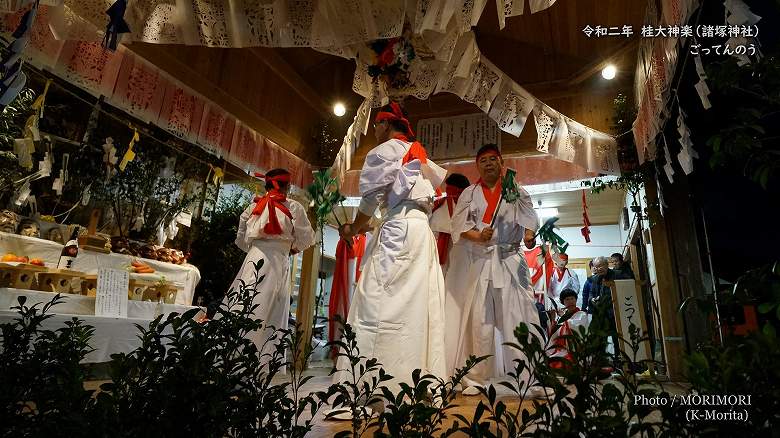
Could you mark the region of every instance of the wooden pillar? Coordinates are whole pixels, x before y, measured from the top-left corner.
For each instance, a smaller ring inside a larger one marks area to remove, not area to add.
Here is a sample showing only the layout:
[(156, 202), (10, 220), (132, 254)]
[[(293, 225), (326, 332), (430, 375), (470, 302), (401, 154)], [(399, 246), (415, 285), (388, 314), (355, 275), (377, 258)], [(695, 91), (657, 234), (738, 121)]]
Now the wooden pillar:
[[(322, 238), (320, 231), (316, 230), (315, 238), (317, 243), (303, 252), (302, 259), (299, 291), (298, 294), (298, 303), (296, 313), (296, 321), (300, 325), (302, 340), (299, 346), (299, 357), (303, 359), (303, 349), (307, 348), (311, 342), (315, 303), (316, 301), (316, 290), (319, 278)], [(307, 364), (302, 360), (293, 365), (300, 371), (304, 370)], [(316, 224), (316, 221), (310, 209), (309, 216), (311, 223)]]
[[(673, 261), (674, 256), (665, 220), (658, 209), (651, 208), (648, 212), (651, 224), (650, 231), (656, 275), (656, 281), (661, 328), (661, 332), (668, 377), (672, 380), (682, 380), (684, 368), (683, 360), (685, 353), (685, 346), (683, 322), (682, 316), (678, 311), (681, 301), (676, 271)], [(655, 178), (648, 178), (645, 185), (646, 196), (649, 205), (658, 205), (658, 196)]]

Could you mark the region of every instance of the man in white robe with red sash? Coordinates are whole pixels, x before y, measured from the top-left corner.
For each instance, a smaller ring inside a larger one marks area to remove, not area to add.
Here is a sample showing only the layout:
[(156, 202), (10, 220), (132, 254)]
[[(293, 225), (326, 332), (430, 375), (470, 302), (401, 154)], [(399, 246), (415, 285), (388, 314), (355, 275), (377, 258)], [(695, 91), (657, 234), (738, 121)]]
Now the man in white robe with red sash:
[[(290, 181), (290, 173), (283, 169), (273, 169), (265, 175), (255, 174), (265, 179), (267, 194), (257, 197), (241, 215), (235, 244), (247, 253), (242, 265), (231, 286), (233, 290), (239, 291), (241, 282), (258, 292), (253, 303), (258, 305), (254, 312), (255, 318), (262, 320), (264, 329), (248, 334), (262, 354), (271, 354), (276, 346), (265, 342), (272, 333), (270, 326), (280, 329), (288, 329), (290, 302), (289, 274), (290, 255), (304, 250), (315, 244), (315, 234), (307, 217), (305, 208), (298, 202), (287, 198)], [(263, 259), (263, 264), (259, 271), (255, 270), (254, 264)]]
[(568, 255), (564, 253), (557, 254), (558, 260), (555, 262), (556, 266), (552, 273), (549, 285), (548, 294), (549, 299), (548, 303), (555, 303), (557, 306), (551, 306), (546, 310), (554, 310), (558, 308), (557, 304), (561, 301), (561, 292), (566, 289), (571, 289), (579, 294), (580, 290), (579, 280), (576, 274), (566, 267), (568, 263)]
[(452, 216), (460, 195), (470, 184), (468, 178), (458, 173), (454, 173), (449, 175), (445, 181), (445, 189), (446, 197), (436, 202), (434, 206), (430, 221), (431, 228), (436, 237), (439, 260), (444, 276), (446, 277), (450, 259), (465, 256), (465, 245), (462, 243), (456, 246), (453, 244), (451, 236), (452, 222)]
[[(464, 395), (479, 395), (478, 387), (487, 385), (492, 378), (502, 379), (514, 368), (514, 359), (525, 360), (523, 352), (501, 344), (514, 341), (514, 329), (522, 322), (528, 324), (533, 336), (536, 331), (531, 325), (540, 323), (530, 283), (527, 267), (521, 246), (534, 247), (534, 230), (539, 226), (529, 193), (519, 187), (519, 198), (511, 202), (502, 202), (502, 180), (504, 173), (503, 161), (496, 145), (490, 144), (482, 147), (478, 152), (476, 163), (481, 179), (462, 192), (456, 207), (452, 225), (452, 234), (454, 242), (465, 241), (469, 254), (467, 261), (451, 265), (446, 281), (448, 298), (461, 294), (463, 304), (458, 312), (448, 312), (447, 349), (456, 351), (448, 365), (449, 372), (464, 365), (469, 355), (492, 355), (492, 357), (476, 366), (463, 381)], [(545, 391), (534, 387), (530, 392), (532, 396), (540, 396)], [(530, 377), (527, 371), (520, 377), (529, 383)], [(496, 329), (500, 334), (501, 341), (497, 342), (495, 336)]]
[[(378, 207), (382, 213), (382, 219), (366, 249), (360, 278), (349, 310), (348, 323), (353, 327), (361, 356), (378, 359), (386, 372), (395, 377), (384, 385), (396, 391), (400, 382), (410, 383), (415, 368), (445, 379), (446, 375), (444, 344), (444, 281), (438, 259), (435, 240), (428, 221), (437, 187), (443, 182), (446, 172), (429, 160), (422, 144), (412, 141), (413, 134), (405, 112), (398, 103), (393, 102), (378, 111), (374, 125), (378, 145), (367, 154), (359, 180), (361, 199), (355, 222), (341, 226), (341, 237), (349, 241), (357, 233), (364, 230)], [(340, 382), (350, 377), (344, 372), (350, 365), (347, 357), (339, 357), (333, 382)]]

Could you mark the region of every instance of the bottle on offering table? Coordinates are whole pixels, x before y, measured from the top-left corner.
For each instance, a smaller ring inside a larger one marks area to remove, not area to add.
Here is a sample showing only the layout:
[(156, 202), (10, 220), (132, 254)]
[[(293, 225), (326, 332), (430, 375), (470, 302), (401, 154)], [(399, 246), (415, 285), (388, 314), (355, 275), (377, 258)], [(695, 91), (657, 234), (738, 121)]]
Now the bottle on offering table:
[(76, 258), (78, 254), (78, 241), (79, 227), (75, 227), (69, 239), (65, 245), (61, 253), (58, 263), (57, 268), (60, 269), (71, 269)]

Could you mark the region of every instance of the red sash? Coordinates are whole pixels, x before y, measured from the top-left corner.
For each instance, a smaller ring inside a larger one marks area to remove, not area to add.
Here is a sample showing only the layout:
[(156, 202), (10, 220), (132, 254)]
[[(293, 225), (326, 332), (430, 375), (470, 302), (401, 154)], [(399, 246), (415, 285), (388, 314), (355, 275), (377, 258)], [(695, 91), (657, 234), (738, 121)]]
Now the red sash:
[(254, 215), (260, 215), (264, 212), (266, 208), (269, 208), (268, 217), (268, 222), (264, 227), (264, 232), (269, 235), (277, 235), (282, 234), (282, 229), (277, 216), (276, 211), (280, 211), (292, 220), (292, 215), (287, 206), (282, 203), (286, 200), (286, 195), (273, 189), (268, 191), (266, 195), (261, 197), (256, 197), (254, 201), (256, 205), (252, 213)]
[(483, 216), (482, 221), (483, 223), (490, 224), (492, 220), (500, 199), (502, 186), (501, 185), (500, 180), (492, 190), (483, 183), (481, 179), (478, 182), (482, 189), (483, 195), (487, 202), (487, 208)]

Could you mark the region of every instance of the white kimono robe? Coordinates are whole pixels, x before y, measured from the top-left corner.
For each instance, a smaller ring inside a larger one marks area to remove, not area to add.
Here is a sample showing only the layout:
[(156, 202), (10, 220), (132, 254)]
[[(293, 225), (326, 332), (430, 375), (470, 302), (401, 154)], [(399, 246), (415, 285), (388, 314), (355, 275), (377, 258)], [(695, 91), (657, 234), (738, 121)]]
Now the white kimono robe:
[[(439, 233), (443, 233), (452, 234), (452, 219), (449, 213), (446, 203), (434, 211), (431, 216), (430, 223), (431, 229), (437, 238)], [(451, 264), (453, 259), (460, 259), (468, 256), (466, 246), (464, 240), (454, 244), (454, 239), (450, 238), (450, 243), (447, 262), (443, 265), (441, 265), (443, 274), (446, 279), (448, 269)]]
[[(560, 301), (560, 294), (565, 289), (572, 289), (580, 296), (580, 289), (579, 280), (575, 273), (566, 268), (562, 277), (559, 281), (558, 267), (555, 267), (551, 277), (549, 290), (548, 291), (549, 305), (548, 310), (555, 309), (562, 309), (563, 307)], [(552, 303), (556, 304), (553, 307)]]
[[(292, 220), (279, 210), (275, 211), (283, 233), (279, 235), (266, 235), (263, 230), (268, 221), (268, 207), (259, 215), (252, 215), (256, 203), (251, 203), (241, 216), (235, 244), (247, 253), (242, 265), (231, 286), (235, 290), (239, 290), (241, 280), (249, 287), (255, 285), (258, 293), (253, 302), (259, 305), (254, 312), (255, 318), (264, 321), (264, 329), (252, 333), (248, 335), (263, 354), (273, 352), (275, 346), (265, 342), (273, 332), (267, 327), (272, 326), (278, 329), (288, 329), (290, 302), (290, 287), (289, 274), (291, 249), (302, 251), (315, 244), (315, 235), (306, 214), (305, 208), (298, 202), (289, 199), (284, 202), (292, 216)], [(265, 261), (259, 271), (255, 271), (253, 263), (261, 259)], [(259, 276), (265, 276), (262, 282), (256, 283)]]
[[(378, 359), (385, 371), (396, 378), (384, 384), (395, 391), (401, 381), (411, 383), (412, 372), (416, 369), (441, 377), (446, 377), (444, 350), (444, 282), (437, 256), (435, 240), (428, 222), (435, 187), (441, 184), (446, 172), (428, 160), (425, 166), (415, 159), (403, 166), (402, 161), (411, 144), (394, 138), (372, 149), (367, 155), (360, 177), (361, 203), (359, 209), (364, 214), (373, 215), (378, 206), (383, 212), (382, 221), (367, 244), (362, 262), (363, 267), (350, 308), (347, 322), (353, 327), (361, 356)], [(348, 359), (340, 356), (336, 369), (344, 370), (350, 367)], [(348, 380), (349, 374), (341, 371), (334, 374), (334, 383)]]
[[(548, 350), (548, 354), (551, 359), (570, 359), (570, 353), (566, 347), (566, 340), (561, 337), (571, 335), (576, 332), (579, 333), (580, 327), (584, 327), (587, 332), (591, 316), (580, 309), (570, 318), (559, 327), (550, 337), (550, 346)], [(556, 360), (552, 363), (554, 367), (561, 367), (560, 362)], [(560, 364), (555, 365), (555, 362)]]
[[(514, 367), (513, 360), (523, 358), (521, 351), (500, 344), (514, 341), (513, 329), (522, 321), (530, 325), (540, 323), (530, 284), (526, 259), (520, 251), (523, 244), (525, 229), (537, 229), (538, 220), (528, 193), (521, 188), (521, 197), (514, 203), (501, 202), (492, 240), (486, 243), (479, 243), (462, 239), (460, 234), (475, 228), (481, 230), (491, 224), (481, 221), (488, 206), (480, 185), (475, 184), (468, 187), (461, 195), (455, 209), (453, 221), (453, 240), (457, 243), (464, 242), (468, 256), (461, 260), (452, 260), (446, 283), (447, 291), (447, 330), (448, 370), (451, 374), (455, 369), (463, 366), (469, 355), (494, 355), (475, 367), (464, 381), (463, 386), (485, 385), (491, 377), (502, 377)], [(495, 335), (496, 329), (500, 334), (498, 342)]]

